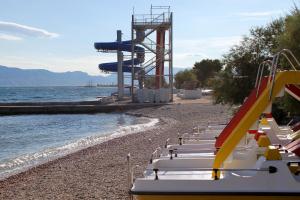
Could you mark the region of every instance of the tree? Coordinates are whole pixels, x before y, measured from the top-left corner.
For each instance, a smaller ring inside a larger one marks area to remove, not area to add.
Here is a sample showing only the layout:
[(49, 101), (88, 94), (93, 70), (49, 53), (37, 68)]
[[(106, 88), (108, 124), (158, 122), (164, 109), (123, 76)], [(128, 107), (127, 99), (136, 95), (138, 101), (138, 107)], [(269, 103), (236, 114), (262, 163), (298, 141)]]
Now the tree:
[[(289, 15), (279, 19), (276, 19), (266, 26), (254, 28), (250, 30), (249, 36), (245, 36), (239, 45), (233, 46), (228, 53), (224, 55), (223, 61), (225, 68), (219, 72), (213, 82), (214, 95), (216, 103), (220, 103), (241, 104), (254, 86), (257, 70), (260, 63), (266, 58), (278, 52), (283, 49), (290, 49), (294, 54), (296, 58), (300, 59), (300, 12), (296, 5)], [(300, 103), (287, 94), (279, 100), (277, 99), (273, 104), (272, 112), (275, 119), (282, 122), (288, 119), (288, 116), (293, 116), (300, 115)], [(286, 59), (280, 59), (279, 64), (279, 69), (292, 69)], [(300, 66), (298, 66), (298, 70), (300, 70)]]
[[(156, 87), (156, 80), (155, 76), (147, 76), (144, 80), (144, 87), (150, 89), (155, 89)], [(165, 77), (163, 77), (162, 80), (162, 87), (168, 87), (169, 85), (166, 81)]]
[(249, 36), (245, 36), (242, 40), (239, 45), (235, 45), (230, 49), (229, 53), (225, 54), (223, 61), (225, 67), (222, 71), (217, 74), (217, 78), (213, 84), (215, 99), (217, 104), (218, 103), (241, 104), (248, 95), (249, 95), (250, 91), (254, 86), (256, 76), (259, 64), (266, 58), (273, 54), (278, 47), (278, 37), (283, 31), (284, 24), (282, 19), (278, 19), (273, 21), (265, 27), (257, 27), (250, 30)]
[(205, 59), (203, 60), (195, 63), (193, 69), (193, 70), (196, 75), (201, 87), (208, 86), (208, 79), (214, 76), (216, 72), (220, 71), (222, 67), (221, 62), (217, 59), (213, 60), (209, 59)]
[(194, 74), (192, 70), (187, 69), (183, 71), (179, 71), (175, 76), (175, 87), (179, 89), (181, 89), (185, 86), (183, 85), (188, 83), (186, 82), (190, 82), (192, 81), (197, 82), (197, 78), (195, 74)]
[(289, 15), (285, 18), (284, 31), (279, 37), (279, 44), (277, 50), (280, 50), (286, 48), (291, 50), (296, 56), (299, 60), (300, 52), (300, 26), (300, 13), (299, 9), (295, 6), (296, 7), (292, 10), (290, 15)]
[[(292, 51), (296, 58), (300, 59), (300, 26), (300, 13), (299, 9), (295, 6), (290, 15), (289, 15), (285, 18), (284, 31), (278, 38), (279, 38), (278, 46), (277, 50), (286, 49), (288, 49)], [(291, 97), (287, 95), (285, 95), (283, 102), (278, 105), (278, 108), (280, 108), (286, 112), (288, 112), (292, 115), (300, 115), (300, 102)], [(283, 59), (282, 59), (280, 65), (281, 63), (282, 68), (289, 69), (291, 69), (291, 67), (287, 61)], [(299, 70), (300, 70), (300, 66), (294, 66)]]

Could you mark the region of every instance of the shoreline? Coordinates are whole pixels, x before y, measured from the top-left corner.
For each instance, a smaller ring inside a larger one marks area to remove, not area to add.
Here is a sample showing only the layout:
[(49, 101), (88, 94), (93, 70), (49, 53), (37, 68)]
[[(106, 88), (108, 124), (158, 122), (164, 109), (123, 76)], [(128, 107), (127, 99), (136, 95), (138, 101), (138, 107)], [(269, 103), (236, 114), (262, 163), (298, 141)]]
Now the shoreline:
[(124, 113), (126, 114), (160, 119), (156, 126), (148, 130), (130, 134), (112, 139), (78, 151), (35, 167), (0, 181), (0, 199), (126, 199), (128, 189), (126, 156), (130, 152), (131, 158), (132, 166), (138, 165), (141, 167), (136, 171), (135, 175), (140, 176), (144, 169), (153, 150), (159, 146), (163, 146), (167, 138), (171, 138), (171, 142), (177, 142), (177, 133), (192, 132), (194, 125), (205, 126), (209, 123), (221, 123), (228, 120), (230, 116), (227, 111), (227, 106), (213, 105), (211, 103), (189, 104), (180, 103), (151, 108), (151, 107), (128, 111)]
[(25, 164), (16, 165), (15, 168), (8, 169), (0, 174), (0, 181), (4, 181), (8, 178), (17, 174), (22, 173), (31, 169), (63, 157), (77, 152), (84, 149), (112, 140), (116, 138), (122, 137), (126, 135), (133, 134), (151, 129), (159, 122), (159, 119), (155, 118), (144, 117), (140, 115), (129, 114), (123, 113), (126, 115), (131, 115), (137, 117), (138, 123), (129, 125), (121, 126), (114, 130), (108, 132), (104, 132), (98, 135), (94, 135), (85, 137), (74, 141), (70, 141), (61, 146), (52, 147), (28, 154), (21, 155), (12, 159), (12, 160), (3, 164), (9, 165), (16, 160), (21, 160), (25, 159), (29, 157), (36, 157), (36, 155), (41, 155), (36, 158), (31, 159), (23, 161)]

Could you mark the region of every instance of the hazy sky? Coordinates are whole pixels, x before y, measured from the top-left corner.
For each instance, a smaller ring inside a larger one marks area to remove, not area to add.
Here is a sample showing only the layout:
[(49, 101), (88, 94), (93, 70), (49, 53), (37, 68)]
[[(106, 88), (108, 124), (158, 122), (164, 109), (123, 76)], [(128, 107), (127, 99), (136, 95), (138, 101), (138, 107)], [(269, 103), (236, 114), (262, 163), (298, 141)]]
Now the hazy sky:
[(42, 68), (57, 72), (72, 71), (84, 71), (94, 75), (100, 74), (97, 65), (102, 62), (116, 61), (116, 55), (110, 54), (97, 53), (93, 47), (95, 41), (116, 41), (116, 30), (120, 29), (124, 32), (123, 39), (130, 39), (131, 32), (131, 15), (134, 7), (135, 13), (150, 13), (150, 5), (170, 5), (174, 15), (174, 67), (191, 67), (195, 61), (199, 61), (204, 58), (220, 58), (232, 45), (237, 44), (243, 35), (247, 34), (251, 27), (263, 25), (278, 17), (286, 15), (296, 2), (298, 6), (300, 1), (286, 0), (166, 0), (155, 0), (151, 1), (141, 0), (47, 0), (1, 0), (0, 5), (0, 65), (14, 66), (22, 68)]

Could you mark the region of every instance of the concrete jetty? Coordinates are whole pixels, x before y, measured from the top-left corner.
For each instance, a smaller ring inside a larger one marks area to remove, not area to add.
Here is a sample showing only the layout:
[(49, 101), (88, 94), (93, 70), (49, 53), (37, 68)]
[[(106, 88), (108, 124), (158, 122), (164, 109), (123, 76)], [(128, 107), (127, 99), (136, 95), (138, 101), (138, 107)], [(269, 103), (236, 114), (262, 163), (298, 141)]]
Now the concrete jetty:
[(31, 114), (74, 114), (97, 113), (120, 112), (127, 110), (143, 108), (148, 107), (154, 107), (163, 105), (165, 104), (151, 103), (140, 103), (118, 102), (110, 104), (102, 104), (97, 101), (84, 101), (82, 102), (32, 102), (26, 103), (28, 102), (20, 103), (0, 103), (0, 115), (8, 115)]

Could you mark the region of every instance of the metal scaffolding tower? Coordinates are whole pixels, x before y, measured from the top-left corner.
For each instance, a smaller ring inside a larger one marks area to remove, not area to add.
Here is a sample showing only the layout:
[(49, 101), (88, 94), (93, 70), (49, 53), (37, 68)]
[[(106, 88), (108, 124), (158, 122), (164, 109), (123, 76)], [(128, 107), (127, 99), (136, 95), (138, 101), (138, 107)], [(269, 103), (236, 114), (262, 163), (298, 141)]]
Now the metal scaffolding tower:
[[(173, 100), (173, 25), (173, 21), (172, 12), (170, 12), (170, 6), (151, 6), (150, 14), (132, 14), (131, 34), (132, 48), (131, 54), (132, 64), (132, 78), (131, 89), (132, 99), (134, 102), (134, 88), (137, 84), (140, 89), (151, 86), (145, 84), (145, 83), (154, 82), (151, 89), (169, 88), (171, 96), (170, 99)], [(144, 62), (140, 64), (140, 70), (134, 70), (135, 63), (134, 62), (134, 58), (139, 58), (140, 54), (144, 56)], [(142, 46), (145, 50), (142, 54), (135, 49), (136, 44)]]

